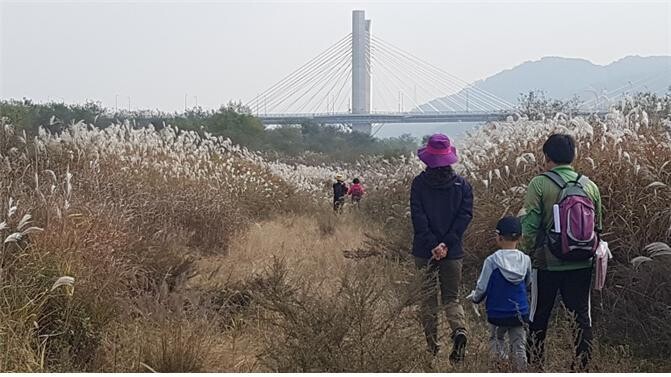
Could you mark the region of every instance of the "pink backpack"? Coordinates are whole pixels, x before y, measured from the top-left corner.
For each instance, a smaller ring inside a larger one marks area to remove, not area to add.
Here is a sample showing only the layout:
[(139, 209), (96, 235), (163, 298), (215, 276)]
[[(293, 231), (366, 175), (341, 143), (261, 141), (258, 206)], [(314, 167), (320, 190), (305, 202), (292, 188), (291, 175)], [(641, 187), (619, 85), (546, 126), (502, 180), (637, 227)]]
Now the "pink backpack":
[(548, 231), (546, 239), (549, 250), (558, 258), (562, 260), (573, 261), (587, 260), (593, 257), (599, 244), (599, 239), (596, 229), (596, 213), (594, 204), (584, 190), (584, 185), (588, 182), (587, 178), (579, 174), (575, 181), (565, 182), (559, 174), (551, 170), (543, 174), (561, 189), (555, 205), (558, 206), (558, 214), (556, 210), (553, 217), (559, 219), (559, 225), (553, 221), (552, 228)]
[(353, 184), (351, 187), (351, 193), (352, 197), (358, 199), (362, 197), (364, 193), (363, 188), (361, 185), (362, 184)]

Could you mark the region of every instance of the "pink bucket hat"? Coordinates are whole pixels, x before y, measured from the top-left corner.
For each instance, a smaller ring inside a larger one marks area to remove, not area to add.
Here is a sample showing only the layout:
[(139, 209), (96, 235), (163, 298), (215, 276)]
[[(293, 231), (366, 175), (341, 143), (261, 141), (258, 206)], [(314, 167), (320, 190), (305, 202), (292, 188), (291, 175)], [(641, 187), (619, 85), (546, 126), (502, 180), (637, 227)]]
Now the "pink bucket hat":
[(458, 155), (455, 147), (451, 145), (451, 141), (446, 135), (437, 133), (431, 136), (428, 141), (426, 146), (418, 149), (417, 154), (420, 160), (426, 164), (430, 168), (444, 167), (445, 166), (452, 165), (458, 162)]

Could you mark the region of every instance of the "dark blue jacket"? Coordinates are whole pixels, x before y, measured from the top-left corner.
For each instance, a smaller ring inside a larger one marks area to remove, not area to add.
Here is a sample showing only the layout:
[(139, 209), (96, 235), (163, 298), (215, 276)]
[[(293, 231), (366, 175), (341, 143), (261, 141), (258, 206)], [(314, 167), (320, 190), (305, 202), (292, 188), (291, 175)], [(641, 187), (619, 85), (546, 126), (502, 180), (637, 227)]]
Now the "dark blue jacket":
[(339, 200), (344, 199), (347, 194), (348, 189), (347, 185), (343, 182), (337, 182), (333, 184), (333, 199), (335, 203)]
[(447, 259), (459, 259), (463, 257), (463, 235), (472, 219), (473, 197), (471, 186), (464, 178), (449, 170), (428, 169), (414, 178), (411, 188), (411, 214), (414, 231), (412, 255), (429, 259), (432, 255), (430, 251), (442, 242), (448, 247)]

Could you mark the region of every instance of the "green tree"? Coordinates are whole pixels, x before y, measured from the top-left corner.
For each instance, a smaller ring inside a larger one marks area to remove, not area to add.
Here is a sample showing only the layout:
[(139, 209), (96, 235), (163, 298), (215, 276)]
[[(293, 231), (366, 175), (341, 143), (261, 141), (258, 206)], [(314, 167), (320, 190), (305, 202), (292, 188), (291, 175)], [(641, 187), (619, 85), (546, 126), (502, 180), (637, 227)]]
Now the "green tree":
[(520, 94), (516, 109), (531, 120), (540, 120), (553, 117), (558, 113), (564, 113), (568, 115), (576, 113), (580, 102), (579, 98), (575, 96), (567, 100), (550, 99), (546, 96), (545, 92), (540, 90)]

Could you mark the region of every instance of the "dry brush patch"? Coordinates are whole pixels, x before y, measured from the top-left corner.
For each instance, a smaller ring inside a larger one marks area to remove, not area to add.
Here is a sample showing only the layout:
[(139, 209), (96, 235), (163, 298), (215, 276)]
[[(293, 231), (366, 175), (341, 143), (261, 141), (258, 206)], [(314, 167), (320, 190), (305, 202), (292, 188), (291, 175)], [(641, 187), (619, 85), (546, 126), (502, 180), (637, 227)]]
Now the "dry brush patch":
[[(307, 207), (300, 202), (308, 199), (271, 172), (258, 157), (222, 139), (182, 132), (169, 128), (158, 132), (148, 129), (134, 129), (129, 125), (114, 125), (104, 130), (93, 129), (82, 124), (74, 124), (61, 134), (42, 132), (31, 141), (4, 122), (0, 125), (0, 145), (1, 177), (0, 206), (5, 214), (1, 217), (2, 255), (0, 295), (3, 304), (0, 310), (0, 346), (3, 356), (2, 371), (39, 371), (95, 370), (111, 365), (101, 358), (113, 332), (127, 324), (137, 324), (140, 339), (145, 331), (149, 342), (141, 353), (151, 368), (166, 370), (203, 370), (204, 360), (185, 354), (179, 357), (180, 349), (190, 349), (202, 330), (185, 325), (190, 322), (168, 316), (160, 321), (137, 321), (149, 311), (138, 304), (138, 298), (155, 298), (163, 306), (165, 294), (185, 295), (184, 282), (194, 274), (193, 261), (205, 254), (225, 254), (236, 236), (252, 223), (275, 213), (289, 213)], [(74, 290), (67, 294), (49, 288), (62, 275), (75, 277)], [(167, 343), (161, 343), (162, 335), (174, 324), (184, 324), (184, 332)], [(138, 370), (137, 363), (118, 369)]]
[[(645, 246), (655, 242), (668, 242), (671, 236), (671, 139), (667, 122), (647, 122), (647, 116), (637, 107), (626, 114), (613, 112), (605, 119), (567, 119), (561, 116), (542, 122), (521, 121), (494, 123), (474, 133), (459, 146), (462, 159), (458, 169), (473, 184), (475, 195), (474, 219), (466, 235), (465, 283), (474, 282), (483, 259), (495, 248), (491, 232), (498, 218), (506, 214), (516, 215), (521, 207), (526, 186), (533, 176), (541, 172), (542, 144), (552, 132), (571, 133), (578, 140), (578, 158), (575, 167), (596, 182), (601, 190), (605, 212), (603, 236), (610, 244), (615, 259), (610, 263), (606, 289), (600, 294), (595, 294), (595, 314), (599, 339), (617, 347), (624, 347), (641, 357), (654, 358), (668, 353), (671, 342), (671, 326), (668, 322), (671, 300), (665, 287), (668, 281), (669, 256), (659, 254), (654, 262), (635, 268), (631, 261), (638, 257), (650, 257)], [(397, 248), (409, 251), (410, 224), (408, 203), (410, 178), (420, 170), (417, 165), (412, 171), (401, 171), (402, 175), (392, 175), (392, 187), (372, 192), (368, 200), (375, 208), (371, 220), (383, 219), (390, 235), (403, 235), (394, 241)]]
[[(102, 131), (76, 123), (60, 134), (41, 133), (31, 141), (3, 122), (0, 131), (0, 234), (3, 240), (0, 279), (0, 346), (2, 371), (292, 371), (453, 371), (442, 356), (429, 366), (416, 313), (417, 292), (413, 291), (413, 270), (404, 261), (410, 245), (408, 190), (411, 177), (422, 167), (414, 157), (402, 156), (396, 159), (369, 158), (354, 164), (311, 165), (267, 160), (221, 138), (166, 127), (160, 131), (115, 124)], [(571, 132), (580, 142), (578, 168), (600, 185), (606, 209), (606, 236), (615, 255), (606, 287), (596, 304), (598, 339), (594, 368), (599, 371), (654, 370), (660, 363), (640, 364), (631, 355), (668, 353), (669, 338), (668, 256), (662, 244), (643, 250), (652, 241), (668, 242), (671, 235), (671, 149), (667, 126), (648, 121), (638, 108), (626, 114), (614, 112), (606, 120), (557, 118), (539, 122), (522, 121), (495, 123), (464, 140), (460, 170), (472, 182), (476, 192), (475, 219), (467, 235), (466, 283), (469, 289), (482, 260), (492, 249), (489, 232), (499, 215), (518, 212), (527, 181), (538, 172), (541, 142), (552, 131)], [(360, 209), (335, 217), (328, 207), (330, 178), (335, 171), (362, 177), (370, 193)], [(464, 371), (494, 371), (487, 359), (486, 326), (469, 312), (472, 335)], [(565, 315), (559, 315), (551, 343), (550, 370), (565, 371), (570, 357), (571, 330)], [(51, 288), (63, 276), (74, 277), (75, 283)]]

